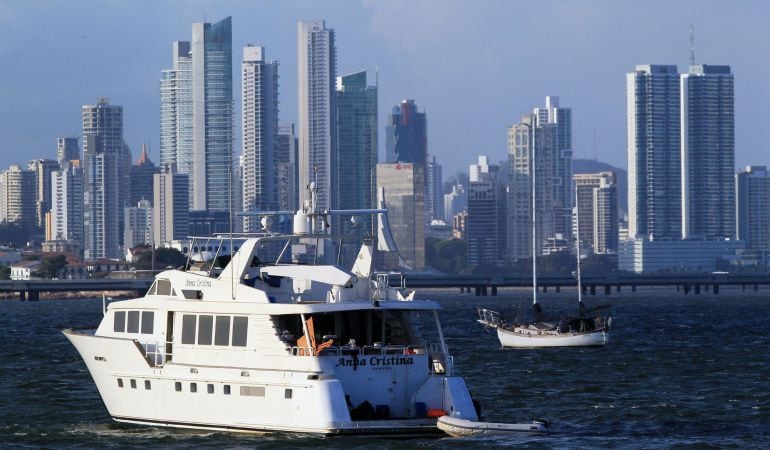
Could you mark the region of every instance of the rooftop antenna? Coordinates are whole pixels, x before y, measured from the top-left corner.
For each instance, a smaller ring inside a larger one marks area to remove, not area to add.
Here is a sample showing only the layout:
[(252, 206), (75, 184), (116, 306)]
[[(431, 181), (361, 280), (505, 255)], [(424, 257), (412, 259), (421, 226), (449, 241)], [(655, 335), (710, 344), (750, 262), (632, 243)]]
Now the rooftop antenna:
[(690, 22), (689, 31), (689, 62), (690, 66), (694, 66), (696, 64), (695, 51), (695, 35), (694, 24)]

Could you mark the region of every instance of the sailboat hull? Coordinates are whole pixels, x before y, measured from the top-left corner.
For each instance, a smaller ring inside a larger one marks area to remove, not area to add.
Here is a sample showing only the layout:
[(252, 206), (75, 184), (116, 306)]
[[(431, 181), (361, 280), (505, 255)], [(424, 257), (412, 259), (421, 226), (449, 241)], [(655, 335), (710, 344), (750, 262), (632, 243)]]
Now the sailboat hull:
[(497, 327), (497, 335), (502, 347), (521, 348), (573, 347), (603, 346), (609, 341), (609, 332), (605, 330), (597, 330), (589, 332), (571, 333), (561, 333), (554, 331), (534, 331), (526, 327), (515, 327), (511, 330)]

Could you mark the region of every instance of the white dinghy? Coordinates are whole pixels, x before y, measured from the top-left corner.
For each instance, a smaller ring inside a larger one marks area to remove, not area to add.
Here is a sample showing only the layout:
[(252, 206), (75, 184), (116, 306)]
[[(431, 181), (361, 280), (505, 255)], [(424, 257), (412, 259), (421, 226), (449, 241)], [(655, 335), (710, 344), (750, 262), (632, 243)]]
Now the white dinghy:
[(437, 421), (437, 427), (449, 435), (455, 437), (470, 437), (486, 435), (493, 435), (517, 433), (546, 433), (548, 430), (548, 424), (543, 421), (533, 421), (530, 423), (516, 424), (484, 422), (474, 421), (446, 415), (441, 417)]

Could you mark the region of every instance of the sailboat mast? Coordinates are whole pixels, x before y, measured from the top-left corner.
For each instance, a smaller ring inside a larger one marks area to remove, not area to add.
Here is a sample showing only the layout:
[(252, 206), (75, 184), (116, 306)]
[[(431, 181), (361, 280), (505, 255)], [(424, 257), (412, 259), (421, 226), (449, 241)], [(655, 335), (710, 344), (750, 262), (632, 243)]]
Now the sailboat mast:
[(575, 185), (575, 197), (576, 219), (576, 247), (577, 269), (577, 278), (578, 296), (579, 304), (582, 304), (582, 280), (581, 273), (580, 240), (580, 225), (579, 212), (578, 193), (577, 182)]
[[(533, 290), (533, 305), (537, 303), (537, 274), (536, 270), (537, 258), (537, 252), (536, 221), (536, 164), (535, 160), (536, 152), (535, 150), (536, 122), (533, 122), (530, 127), (530, 131), (532, 134), (532, 140), (531, 138), (532, 148), (531, 152), (532, 158), (531, 162), (532, 182), (532, 268)], [(536, 121), (535, 116), (532, 120)]]

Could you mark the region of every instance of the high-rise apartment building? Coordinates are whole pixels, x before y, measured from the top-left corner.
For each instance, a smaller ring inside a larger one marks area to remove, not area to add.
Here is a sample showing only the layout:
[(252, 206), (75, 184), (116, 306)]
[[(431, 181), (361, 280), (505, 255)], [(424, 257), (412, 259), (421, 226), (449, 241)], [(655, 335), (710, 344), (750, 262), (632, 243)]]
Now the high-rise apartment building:
[[(154, 197), (152, 217), (154, 246), (158, 246), (172, 241), (186, 238), (190, 229), (190, 212), (188, 208), (189, 201), (188, 196), (189, 176), (186, 174), (176, 173), (173, 165), (165, 165), (161, 172), (154, 175), (153, 182)], [(227, 214), (226, 210), (222, 212), (223, 214)]]
[(470, 167), (470, 180), (467, 201), (467, 216), (465, 224), (465, 238), (468, 247), (467, 254), (468, 267), (472, 268), (485, 264), (493, 264), (502, 263), (507, 257), (507, 235), (506, 231), (507, 215), (507, 207), (506, 182), (501, 175), (500, 166), (489, 164), (487, 156), (479, 156), (477, 164)]
[(386, 162), (401, 162), (426, 164), (428, 156), (427, 133), (427, 118), (425, 112), (419, 112), (413, 99), (405, 99), (398, 105), (394, 106), (392, 112), (388, 117), (386, 128)]
[[(277, 209), (276, 145), (278, 128), (278, 61), (267, 61), (264, 46), (248, 46), (243, 49), (242, 76), (242, 175), (242, 207), (244, 212), (270, 211)], [(243, 219), (243, 228), (245, 232), (254, 232), (260, 230), (259, 217), (254, 215), (246, 215)]]
[(554, 184), (557, 180), (554, 176), (558, 151), (557, 124), (539, 122), (536, 114), (522, 116), (520, 123), (510, 126), (508, 130), (508, 234), (507, 243), (510, 258), (514, 260), (532, 257), (532, 200), (533, 174), (535, 178), (536, 216), (536, 251), (539, 256), (543, 250), (543, 243), (556, 238), (556, 222), (561, 220), (561, 206), (557, 208)]
[(617, 252), (618, 226), (618, 213), (616, 179), (615, 172), (600, 172), (587, 174), (574, 174), (573, 179), (577, 193), (577, 213), (576, 222), (579, 222), (581, 251), (589, 250), (594, 253)]
[(618, 215), (618, 197), (616, 184), (610, 179), (604, 178), (600, 180), (599, 186), (593, 189), (593, 234), (592, 238), (594, 252), (599, 254), (618, 253), (619, 230)]
[(770, 251), (770, 173), (765, 166), (748, 166), (743, 170), (738, 172), (736, 176), (737, 239), (746, 242), (747, 248), (753, 250)]
[(681, 182), (682, 238), (723, 239), (735, 237), (735, 186), (734, 182), (735, 146), (734, 80), (729, 66), (719, 65), (692, 65), (687, 74), (681, 74), (680, 81), (681, 103)]
[(110, 105), (108, 98), (100, 98), (96, 104), (82, 106), (83, 141), (84, 203), (84, 259), (91, 260), (104, 258), (117, 259), (121, 257), (121, 232), (124, 203), (128, 196), (127, 183), (129, 176), (125, 163), (128, 158), (130, 167), (130, 154), (123, 140), (123, 107), (118, 105)]
[(336, 54), (334, 29), (326, 29), (324, 20), (308, 20), (298, 22), (298, 118), (299, 150), (298, 173), (300, 178), (299, 201), (301, 207), (308, 200), (306, 186), (312, 182), (316, 182), (316, 195), (317, 207), (321, 209), (337, 208), (337, 193), (333, 191), (332, 177), (337, 171), (337, 165), (336, 97), (335, 93), (336, 71)]
[(216, 23), (194, 23), (192, 27), (192, 42), (176, 41), (173, 46), (174, 68), (162, 71), (160, 88), (161, 104), (161, 165), (176, 164), (179, 173), (189, 175), (190, 208), (197, 210), (228, 210), (231, 205), (233, 190), (233, 112), (232, 79), (232, 37), (231, 18), (228, 17)]
[(425, 169), (422, 165), (409, 163), (386, 163), (377, 165), (377, 176), (378, 190), (384, 188), (385, 201), (392, 236), (401, 257), (409, 267), (415, 270), (423, 270), (425, 266), (425, 218), (424, 179)]
[(427, 182), (426, 205), (426, 219), (428, 223), (434, 220), (444, 220), (443, 187), (443, 181), (442, 166), (436, 160), (435, 156), (430, 156), (427, 165)]
[[(364, 209), (373, 208), (376, 203), (376, 167), (378, 155), (377, 108), (377, 86), (368, 86), (366, 70), (337, 77), (336, 92), (338, 140), (337, 161), (337, 171), (334, 175), (332, 182), (339, 198), (338, 209)], [(365, 226), (368, 235), (372, 232), (369, 226)]]
[(51, 174), (52, 194), (52, 201), (50, 215), (50, 229), (46, 233), (48, 240), (67, 241), (75, 243), (78, 248), (82, 249), (84, 238), (83, 222), (84, 218), (83, 191), (84, 187), (83, 170), (78, 160), (73, 160), (65, 164), (61, 169)]
[(19, 165), (13, 165), (7, 170), (2, 173), (0, 183), (2, 186), (2, 198), (0, 202), (0, 221), (14, 224), (29, 232), (37, 225), (35, 204), (36, 194), (36, 175), (34, 171), (28, 170), (23, 170)]
[(153, 244), (152, 234), (153, 230), (152, 215), (153, 208), (151, 202), (145, 199), (138, 202), (136, 206), (126, 207), (124, 215), (125, 220), (124, 229), (124, 246), (126, 250), (134, 248), (141, 245)]
[(74, 137), (61, 137), (57, 138), (57, 160), (60, 166), (63, 166), (67, 162), (73, 160), (80, 160), (80, 151), (78, 143), (78, 137), (72, 136)]
[(675, 65), (638, 65), (634, 72), (627, 74), (628, 181), (629, 238), (639, 237), (657, 239), (680, 239), (682, 234), (681, 225), (681, 178), (680, 135), (681, 127), (679, 74)]
[(572, 174), (572, 108), (559, 107), (559, 96), (547, 96), (545, 108), (534, 108), (534, 114), (537, 119), (537, 126), (542, 127), (547, 124), (553, 125), (553, 154), (550, 165), (543, 174), (551, 179), (550, 185), (552, 190), (553, 204), (552, 209), (554, 233), (560, 234), (567, 240), (571, 234), (571, 214), (574, 197), (571, 184)]
[(467, 205), (468, 197), (463, 185), (457, 184), (451, 187), (453, 188), (451, 192), (443, 196), (444, 212), (445, 221), (448, 223), (452, 222), (455, 215), (467, 210)]
[(28, 170), (34, 172), (36, 181), (35, 198), (36, 222), (36, 227), (45, 228), (46, 214), (50, 211), (51, 205), (51, 173), (59, 169), (59, 164), (56, 160), (44, 159), (37, 159), (28, 162)]

